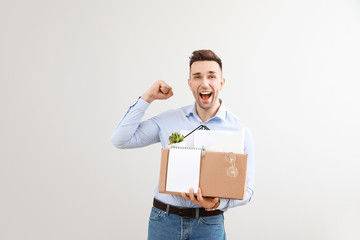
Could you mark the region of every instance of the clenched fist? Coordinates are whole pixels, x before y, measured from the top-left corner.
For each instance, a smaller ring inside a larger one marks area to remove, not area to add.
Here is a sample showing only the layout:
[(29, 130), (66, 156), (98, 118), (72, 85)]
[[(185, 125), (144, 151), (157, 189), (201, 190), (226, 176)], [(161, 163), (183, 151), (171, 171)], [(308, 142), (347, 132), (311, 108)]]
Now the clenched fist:
[(172, 89), (165, 81), (159, 80), (158, 79), (141, 97), (141, 98), (149, 103), (150, 103), (155, 100), (160, 99), (166, 99), (170, 98), (173, 94)]

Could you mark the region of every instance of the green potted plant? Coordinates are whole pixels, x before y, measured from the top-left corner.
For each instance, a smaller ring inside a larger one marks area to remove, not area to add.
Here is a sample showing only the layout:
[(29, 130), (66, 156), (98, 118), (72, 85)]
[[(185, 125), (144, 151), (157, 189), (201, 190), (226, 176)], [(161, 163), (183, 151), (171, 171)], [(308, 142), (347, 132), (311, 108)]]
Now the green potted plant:
[(170, 142), (168, 146), (184, 146), (184, 136), (181, 134), (177, 132), (172, 133), (169, 137), (169, 140)]

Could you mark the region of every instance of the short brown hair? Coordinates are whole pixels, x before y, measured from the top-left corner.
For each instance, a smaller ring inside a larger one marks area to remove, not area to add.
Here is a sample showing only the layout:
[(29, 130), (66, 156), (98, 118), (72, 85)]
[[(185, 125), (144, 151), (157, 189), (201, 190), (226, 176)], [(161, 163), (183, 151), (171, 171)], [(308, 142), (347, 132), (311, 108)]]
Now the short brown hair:
[(222, 62), (221, 60), (213, 51), (209, 50), (195, 50), (190, 57), (190, 68), (193, 63), (197, 61), (214, 61), (218, 63), (221, 70), (222, 70)]

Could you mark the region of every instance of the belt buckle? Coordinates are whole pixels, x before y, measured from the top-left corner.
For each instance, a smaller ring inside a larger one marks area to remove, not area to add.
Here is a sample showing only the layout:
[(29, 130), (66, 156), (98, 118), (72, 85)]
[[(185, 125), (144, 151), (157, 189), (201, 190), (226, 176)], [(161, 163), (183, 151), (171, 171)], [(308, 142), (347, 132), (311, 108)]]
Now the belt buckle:
[(182, 217), (184, 213), (183, 209), (180, 208), (178, 212), (178, 214), (181, 218)]
[(185, 208), (180, 208), (178, 211), (178, 216), (186, 218), (191, 218), (192, 216), (191, 211), (188, 211), (191, 209), (185, 209), (187, 208), (183, 209)]

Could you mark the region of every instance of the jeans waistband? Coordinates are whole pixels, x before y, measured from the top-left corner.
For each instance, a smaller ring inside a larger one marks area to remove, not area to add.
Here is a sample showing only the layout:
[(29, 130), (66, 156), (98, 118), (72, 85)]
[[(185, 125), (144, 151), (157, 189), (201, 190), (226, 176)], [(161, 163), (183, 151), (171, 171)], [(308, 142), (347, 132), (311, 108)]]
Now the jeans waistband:
[(208, 211), (207, 211), (203, 208), (182, 208), (163, 203), (154, 198), (153, 205), (155, 207), (161, 210), (165, 211), (169, 213), (175, 214), (181, 217), (195, 218), (200, 217), (204, 217), (220, 215), (224, 212), (220, 210)]

